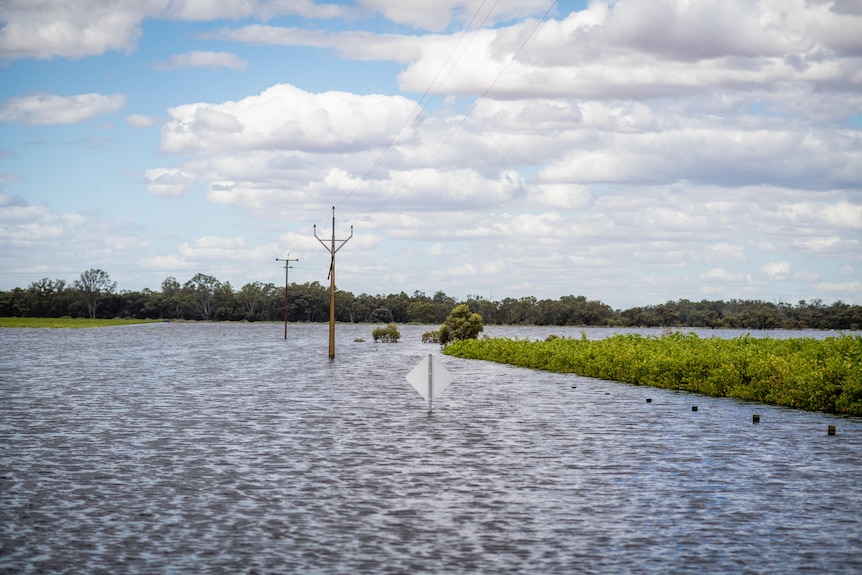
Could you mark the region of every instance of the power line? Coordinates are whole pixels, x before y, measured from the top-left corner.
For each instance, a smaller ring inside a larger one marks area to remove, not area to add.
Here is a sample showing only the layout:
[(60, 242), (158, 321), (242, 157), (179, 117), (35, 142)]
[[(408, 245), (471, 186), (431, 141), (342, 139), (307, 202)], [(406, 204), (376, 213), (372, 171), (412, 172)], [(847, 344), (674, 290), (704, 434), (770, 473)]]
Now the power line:
[(528, 43), (539, 27), (547, 18), (553, 8), (556, 4), (556, 0), (553, 0), (541, 18), (536, 23), (530, 33), (524, 40), (519, 47), (512, 55), (494, 79), (488, 86), (447, 136), (422, 164), (418, 170), (415, 170), (405, 183), (394, 192), (379, 206), (371, 213), (376, 213), (392, 200), (394, 197), (406, 189), (420, 171), (427, 167), (431, 161), (443, 148), (452, 138), (486, 97), (503, 75), (511, 64)]
[(499, 0), (495, 0), (490, 9), (474, 32), (472, 37), (436, 88), (434, 86), (443, 71), (450, 61), (483, 8), (487, 0), (483, 0), (471, 19), (462, 31), (457, 42), (414, 107), (397, 132), (380, 156), (354, 187), (337, 205), (340, 206), (350, 198), (358, 189), (362, 182), (367, 181), (374, 172), (378, 169), (407, 132), (418, 120), (431, 100), (436, 97), (446, 80), (457, 65), (496, 7)]

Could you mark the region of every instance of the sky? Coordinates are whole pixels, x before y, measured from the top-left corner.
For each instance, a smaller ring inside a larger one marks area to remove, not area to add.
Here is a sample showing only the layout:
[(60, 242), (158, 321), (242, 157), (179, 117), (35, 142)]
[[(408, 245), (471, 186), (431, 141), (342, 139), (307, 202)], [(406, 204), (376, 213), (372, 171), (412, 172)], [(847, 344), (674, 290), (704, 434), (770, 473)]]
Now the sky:
[(285, 284), (284, 258), (292, 258), (289, 282), (327, 284), (335, 216), (336, 286), (357, 295), (442, 291), (460, 300), (582, 295), (620, 309), (682, 300), (750, 299), (795, 304), (801, 300), (862, 305), (862, 0), (627, 0), (605, 1), (493, 0), (245, 0), (1, 0), (0, 5), (0, 289), (24, 288), (44, 278), (75, 281), (85, 269), (104, 269), (123, 291), (158, 290), (168, 276), (184, 283), (201, 272), (239, 289), (250, 282)]

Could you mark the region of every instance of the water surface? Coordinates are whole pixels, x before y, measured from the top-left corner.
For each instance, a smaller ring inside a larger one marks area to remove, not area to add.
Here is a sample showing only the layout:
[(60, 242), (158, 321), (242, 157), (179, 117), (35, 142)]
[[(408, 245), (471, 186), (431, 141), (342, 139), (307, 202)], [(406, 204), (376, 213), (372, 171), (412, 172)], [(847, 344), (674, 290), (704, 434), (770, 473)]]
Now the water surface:
[[(431, 412), (403, 377), (428, 353), (439, 354), (439, 347), (419, 343), (424, 326), (401, 326), (400, 344), (373, 344), (370, 326), (338, 326), (335, 362), (328, 361), (326, 325), (291, 325), (285, 342), (280, 324), (159, 324), (82, 330), (0, 329), (0, 573), (862, 573), (862, 419), (837, 417), (441, 356), (454, 381)], [(538, 338), (554, 332), (578, 337), (581, 330), (488, 327), (488, 334)], [(583, 330), (591, 337), (606, 337), (601, 330)], [(837, 435), (827, 436), (827, 425), (836, 425)]]

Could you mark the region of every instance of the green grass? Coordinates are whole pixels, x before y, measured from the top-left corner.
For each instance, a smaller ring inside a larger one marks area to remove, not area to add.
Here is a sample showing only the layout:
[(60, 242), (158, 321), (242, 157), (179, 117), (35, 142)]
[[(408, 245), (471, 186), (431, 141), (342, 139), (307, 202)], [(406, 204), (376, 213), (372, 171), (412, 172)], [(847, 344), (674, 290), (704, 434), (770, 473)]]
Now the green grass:
[(0, 328), (86, 328), (137, 324), (158, 322), (163, 320), (118, 319), (120, 318), (110, 319), (66, 318), (29, 318), (7, 317), (0, 317)]
[(488, 360), (525, 367), (598, 378), (654, 387), (683, 390), (718, 397), (727, 397), (808, 410), (862, 416), (862, 336), (845, 335), (822, 339), (804, 338), (780, 339), (741, 337), (732, 339), (700, 338), (693, 334), (677, 333), (660, 337), (634, 335), (618, 335), (602, 340), (561, 338), (549, 341), (533, 341), (501, 338), (459, 341), (447, 346), (443, 353), (462, 358)]

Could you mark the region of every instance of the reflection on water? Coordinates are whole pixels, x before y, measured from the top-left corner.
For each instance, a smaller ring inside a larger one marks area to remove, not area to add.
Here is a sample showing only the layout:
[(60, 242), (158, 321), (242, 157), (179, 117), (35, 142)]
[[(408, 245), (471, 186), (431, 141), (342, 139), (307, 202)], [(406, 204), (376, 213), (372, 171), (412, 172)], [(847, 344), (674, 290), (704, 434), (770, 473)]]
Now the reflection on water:
[[(339, 326), (335, 362), (328, 361), (326, 325), (291, 325), (286, 343), (279, 324), (160, 324), (85, 330), (0, 330), (0, 573), (287, 573), (692, 573), (860, 573), (862, 563), (862, 421), (472, 361), (442, 357), (454, 380), (431, 413), (403, 376), (437, 346), (420, 344), (422, 326), (401, 326), (401, 344), (371, 343), (371, 326)], [(489, 334), (539, 338), (553, 332), (579, 336), (581, 330), (488, 328)], [(605, 337), (599, 330), (586, 330), (589, 337)], [(830, 423), (839, 433), (827, 437)]]

